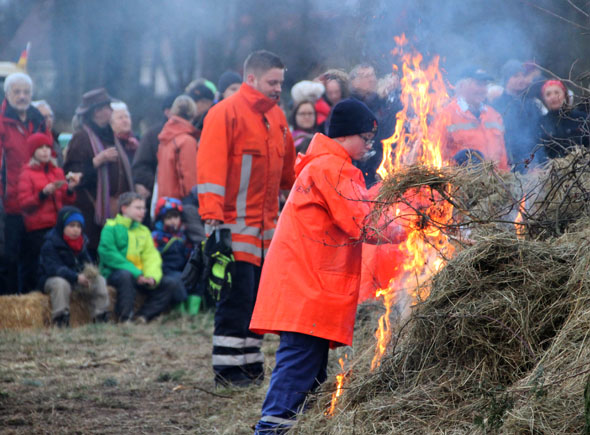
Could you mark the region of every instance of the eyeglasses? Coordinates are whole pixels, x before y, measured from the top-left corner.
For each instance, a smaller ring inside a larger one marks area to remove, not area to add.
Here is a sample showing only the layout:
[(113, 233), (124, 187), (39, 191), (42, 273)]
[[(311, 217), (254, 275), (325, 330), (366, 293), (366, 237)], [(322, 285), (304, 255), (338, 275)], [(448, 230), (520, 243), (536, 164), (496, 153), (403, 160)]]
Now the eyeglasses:
[(298, 111), (297, 116), (313, 116), (316, 114), (313, 112), (299, 112)]
[(367, 146), (372, 146), (374, 143), (374, 136), (372, 135), (363, 134), (359, 134), (359, 137), (364, 141)]

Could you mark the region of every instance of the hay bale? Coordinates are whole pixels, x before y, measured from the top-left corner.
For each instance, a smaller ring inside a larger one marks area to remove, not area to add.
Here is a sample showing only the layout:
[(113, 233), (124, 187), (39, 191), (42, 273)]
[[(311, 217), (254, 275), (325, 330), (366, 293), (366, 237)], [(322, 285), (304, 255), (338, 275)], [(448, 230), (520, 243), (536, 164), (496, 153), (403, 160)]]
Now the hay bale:
[[(5, 329), (15, 329), (40, 328), (51, 326), (51, 307), (49, 295), (36, 291), (22, 295), (8, 295), (0, 296), (0, 330)], [(71, 296), (70, 305), (70, 326), (75, 327), (91, 323), (92, 319), (91, 314), (88, 309), (88, 295), (81, 292), (73, 291)], [(108, 286), (110, 305), (109, 311), (113, 314), (116, 300), (116, 288)], [(135, 303), (135, 310), (138, 310), (145, 301), (145, 296), (138, 293)]]
[(50, 302), (48, 296), (36, 291), (22, 295), (6, 295), (0, 296), (0, 330), (9, 329), (43, 328), (50, 324), (51, 316)]
[[(74, 291), (71, 296), (70, 305), (70, 325), (73, 327), (84, 325), (92, 322), (91, 314), (88, 308), (89, 307), (88, 294), (76, 291)], [(113, 314), (116, 300), (116, 289), (111, 286), (106, 286), (109, 294), (109, 311)]]

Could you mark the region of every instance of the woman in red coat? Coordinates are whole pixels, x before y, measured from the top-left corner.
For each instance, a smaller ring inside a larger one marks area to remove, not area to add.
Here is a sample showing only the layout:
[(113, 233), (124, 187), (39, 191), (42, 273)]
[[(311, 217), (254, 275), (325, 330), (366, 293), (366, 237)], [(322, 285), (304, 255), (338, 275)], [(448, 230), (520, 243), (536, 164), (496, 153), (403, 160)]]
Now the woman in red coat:
[(79, 182), (81, 174), (69, 174), (67, 182), (62, 169), (58, 167), (52, 148), (53, 144), (51, 139), (48, 135), (41, 133), (33, 133), (26, 141), (30, 159), (29, 163), (24, 166), (20, 174), (18, 184), (18, 200), (23, 217), (26, 231), (25, 240), (25, 259), (26, 281), (23, 288), (25, 292), (31, 291), (36, 285), (38, 256), (46, 233), (56, 225), (58, 212), (64, 204), (73, 204), (75, 197), (74, 188)]
[(263, 267), (258, 294), (250, 326), (251, 331), (258, 334), (269, 333), (280, 333), (280, 344), (276, 354), (276, 364), (262, 410), (262, 417), (256, 428), (258, 434), (289, 429), (307, 394), (326, 379), (328, 348), (351, 344), (360, 284), (362, 242), (385, 241), (396, 244), (402, 241), (402, 233), (397, 225), (388, 226), (383, 231), (384, 237), (379, 237), (366, 225), (370, 207), (362, 173), (352, 165), (352, 159), (359, 160), (372, 148), (372, 139), (377, 129), (377, 120), (367, 106), (358, 100), (347, 99), (334, 106), (329, 124), (328, 137), (318, 133), (314, 136), (307, 153), (296, 166), (297, 178), (280, 218)]

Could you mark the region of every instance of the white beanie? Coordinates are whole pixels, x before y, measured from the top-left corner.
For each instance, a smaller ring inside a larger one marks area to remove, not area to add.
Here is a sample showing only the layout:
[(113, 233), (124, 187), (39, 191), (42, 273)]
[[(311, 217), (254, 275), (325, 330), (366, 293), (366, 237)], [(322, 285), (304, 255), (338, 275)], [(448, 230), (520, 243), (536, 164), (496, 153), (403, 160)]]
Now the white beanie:
[(291, 91), (291, 95), (293, 99), (294, 105), (297, 105), (299, 102), (307, 100), (311, 101), (315, 103), (325, 92), (325, 88), (323, 84), (318, 82), (315, 82), (307, 80), (304, 80), (297, 83), (292, 87)]

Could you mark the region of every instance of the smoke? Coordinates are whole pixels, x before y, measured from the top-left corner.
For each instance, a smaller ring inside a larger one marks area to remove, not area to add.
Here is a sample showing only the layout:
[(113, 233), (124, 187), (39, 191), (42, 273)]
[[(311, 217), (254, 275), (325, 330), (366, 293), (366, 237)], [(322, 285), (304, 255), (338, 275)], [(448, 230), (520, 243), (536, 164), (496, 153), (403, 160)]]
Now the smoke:
[[(382, 0), (376, 3), (374, 17), (370, 22), (363, 50), (367, 58), (379, 59), (381, 71), (386, 73), (394, 59), (390, 56), (382, 56), (393, 48), (393, 36), (405, 33), (415, 47), (428, 58), (440, 54), (442, 67), (447, 71), (449, 80), (453, 82), (461, 71), (470, 65), (484, 68), (499, 79), (501, 66), (510, 58), (534, 61), (558, 73), (566, 74), (572, 64), (587, 45), (588, 35), (583, 33), (580, 28), (563, 21), (578, 13), (571, 5), (542, 0), (532, 3), (522, 0), (476, 0), (468, 2), (450, 0), (439, 2), (420, 0), (409, 2), (402, 0)], [(582, 71), (587, 65), (580, 65)]]

